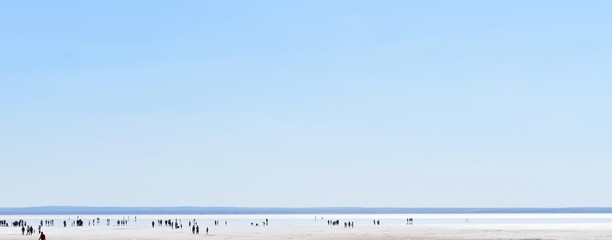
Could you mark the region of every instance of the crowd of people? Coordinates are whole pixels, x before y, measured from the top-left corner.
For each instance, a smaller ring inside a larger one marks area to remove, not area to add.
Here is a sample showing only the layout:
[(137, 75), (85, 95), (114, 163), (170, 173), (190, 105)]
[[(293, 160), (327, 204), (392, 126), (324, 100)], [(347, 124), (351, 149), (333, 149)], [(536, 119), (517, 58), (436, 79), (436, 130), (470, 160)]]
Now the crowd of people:
[[(20, 227), (22, 235), (33, 235), (35, 232), (34, 227), (30, 225), (27, 224), (27, 221), (23, 220), (19, 219), (21, 220), (14, 221), (12, 222), (12, 226), (15, 227)], [(5, 220), (1, 220), (0, 222), (0, 226), (3, 226), (8, 227), (8, 222)], [(39, 232), (40, 230), (40, 225), (39, 227)]]
[(20, 227), (28, 225), (26, 224), (28, 223), (24, 220), (16, 220), (18, 221), (13, 221), (12, 224), (13, 227)]
[[(329, 220), (328, 219), (327, 224), (331, 226), (336, 226), (340, 225), (340, 220)], [(350, 221), (346, 222), (343, 222), (344, 227), (347, 228), (354, 228), (354, 222)]]
[(340, 224), (340, 220), (335, 220), (331, 221), (333, 220), (328, 220), (328, 225), (335, 226)]
[[(63, 227), (67, 227), (69, 221), (72, 227), (80, 227), (84, 226), (87, 221), (88, 226), (95, 226), (96, 224), (100, 225), (100, 218), (96, 218), (92, 220), (84, 220), (77, 216), (76, 220), (69, 219), (63, 221)], [(11, 223), (13, 227), (20, 227), (22, 235), (32, 235), (36, 233), (35, 228), (27, 223), (25, 220), (18, 220)], [(158, 226), (163, 226), (169, 227), (173, 229), (182, 229), (183, 227), (181, 219), (171, 219), (165, 220), (159, 219), (161, 220), (157, 220)], [(54, 227), (54, 220), (41, 220), (38, 229), (38, 234), (40, 234), (39, 240), (46, 240), (46, 237), (43, 232), (42, 229), (43, 226), (48, 227)], [(189, 225), (191, 229), (193, 234), (196, 235), (200, 233), (200, 227), (194, 218), (193, 221), (189, 221)], [(129, 222), (129, 217), (127, 220), (125, 218), (117, 220), (117, 226), (126, 226)], [(6, 220), (0, 220), (0, 227), (9, 227), (9, 222)], [(221, 221), (215, 220), (213, 225), (219, 225)], [(107, 219), (107, 226), (110, 226), (111, 219)], [(209, 232), (209, 228), (208, 227), (204, 228), (207, 235)], [(153, 228), (155, 227), (156, 221), (151, 222)], [(134, 221), (136, 221), (137, 217), (134, 217)], [(267, 224), (268, 220), (266, 219), (265, 223)], [(225, 221), (225, 225), (227, 225), (227, 221)]]
[[(169, 227), (173, 229), (178, 229), (182, 228), (182, 220), (176, 219), (174, 221), (171, 219), (165, 220), (159, 219), (158, 221), (157, 219), (158, 226), (162, 226), (163, 225), (167, 227)], [(152, 222), (152, 226), (154, 229), (155, 225), (155, 221)], [(190, 224), (191, 226), (191, 221)]]
[[(36, 233), (34, 226), (30, 225), (28, 225), (27, 221), (21, 219), (12, 222), (12, 226), (20, 228), (22, 235), (32, 235)], [(45, 239), (45, 237), (42, 231), (42, 227), (44, 226), (46, 227), (50, 227), (54, 226), (54, 220), (41, 220), (39, 225), (38, 226), (38, 234), (42, 235), (39, 239)], [(0, 226), (3, 227), (9, 227), (9, 224), (7, 220), (0, 220)]]
[[(32, 235), (36, 233), (35, 228), (27, 223), (25, 220), (17, 220), (10, 223), (6, 220), (0, 220), (0, 227), (9, 227), (10, 224), (14, 227), (20, 227), (22, 235)], [(166, 220), (160, 219), (151, 222), (152, 229), (156, 226), (164, 226), (173, 229), (183, 229), (182, 219), (168, 219)], [(327, 220), (327, 224), (333, 226), (343, 225), (346, 228), (354, 228), (354, 221), (346, 221), (341, 224), (341, 220)], [(54, 227), (54, 220), (41, 220), (38, 226), (38, 232), (44, 240), (45, 239), (42, 229), (43, 226), (48, 227)], [(200, 227), (196, 219), (188, 221), (189, 228), (194, 235), (200, 235)], [(71, 222), (71, 227), (84, 227), (85, 221), (77, 216), (76, 220), (72, 220), (68, 217), (68, 222)], [(128, 225), (130, 218), (125, 219), (125, 217), (116, 221), (117, 225), (115, 226), (124, 226)], [(265, 219), (259, 223), (251, 223), (251, 226), (269, 226), (269, 219)], [(87, 220), (88, 225), (91, 226), (100, 225), (100, 218), (96, 218), (91, 220)], [(372, 223), (376, 226), (381, 225), (381, 219), (374, 219)], [(413, 218), (407, 218), (406, 223), (411, 226), (414, 222)], [(214, 220), (213, 225), (218, 226), (222, 222), (218, 220)], [(107, 226), (110, 226), (111, 220), (106, 218)], [(67, 220), (63, 220), (63, 227), (67, 227)], [(209, 234), (209, 228), (207, 226), (204, 233)], [(227, 221), (224, 221), (225, 225), (227, 226)], [(136, 221), (136, 217), (134, 217), (134, 221)]]
[(39, 225), (43, 226), (50, 227), (54, 226), (54, 220), (41, 220), (41, 224)]
[(34, 228), (32, 226), (26, 225), (28, 226), (22, 226), (21, 229), (22, 235), (33, 235), (34, 231)]
[[(159, 219), (156, 221), (152, 221), (151, 224), (151, 228), (155, 228), (157, 222), (157, 226), (162, 226), (169, 227), (172, 229), (181, 229), (183, 228), (182, 221), (181, 219), (169, 219), (167, 220)], [(191, 229), (192, 233), (192, 234), (197, 235), (200, 233), (200, 228), (195, 218), (193, 221), (188, 221), (188, 224)], [(209, 230), (207, 226), (205, 230), (207, 235), (209, 231)], [(219, 221), (215, 220), (215, 225), (217, 225)], [(227, 226), (227, 221), (225, 223)]]

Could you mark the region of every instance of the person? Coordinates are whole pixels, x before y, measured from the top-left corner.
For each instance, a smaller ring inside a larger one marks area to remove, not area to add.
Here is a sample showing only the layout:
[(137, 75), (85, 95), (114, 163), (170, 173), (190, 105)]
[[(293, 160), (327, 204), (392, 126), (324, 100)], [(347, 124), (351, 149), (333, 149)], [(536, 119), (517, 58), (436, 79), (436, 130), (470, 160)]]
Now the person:
[(206, 234), (208, 234), (209, 230), (207, 226), (206, 230)]
[(22, 231), (22, 235), (25, 235), (25, 228), (26, 227), (22, 226), (21, 231)]
[(196, 234), (200, 235), (199, 234), (199, 225), (196, 225)]
[(44, 233), (42, 232), (40, 232), (40, 236), (38, 240), (46, 240), (46, 237)]

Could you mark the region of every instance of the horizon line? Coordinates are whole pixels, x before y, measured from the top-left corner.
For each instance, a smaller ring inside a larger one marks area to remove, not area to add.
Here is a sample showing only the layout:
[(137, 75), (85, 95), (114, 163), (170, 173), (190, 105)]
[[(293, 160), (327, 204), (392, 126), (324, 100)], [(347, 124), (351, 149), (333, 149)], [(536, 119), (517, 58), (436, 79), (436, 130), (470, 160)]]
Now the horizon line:
[(572, 206), (552, 207), (530, 206), (511, 207), (507, 206), (489, 207), (477, 207), (455, 206), (448, 206), (440, 207), (436, 206), (418, 207), (392, 206), (289, 206), (230, 206), (216, 205), (202, 206), (192, 205), (156, 206), (141, 206), (119, 205), (114, 206), (112, 205), (36, 205), (34, 206), (0, 206), (0, 209), (15, 208), (62, 208), (66, 207), (75, 208), (261, 208), (296, 209), (327, 208), (354, 208), (377, 209), (393, 208), (396, 209), (546, 209), (589, 208), (612, 208), (612, 206)]
[(327, 214), (516, 214), (539, 213), (553, 213), (557, 214), (568, 213), (612, 213), (612, 207), (571, 207), (543, 208), (537, 207), (505, 208), (466, 208), (434, 207), (428, 208), (374, 207), (303, 207), (299, 208), (295, 207), (191, 207), (187, 206), (177, 207), (106, 207), (84, 206), (38, 206), (36, 207), (0, 207), (0, 215), (60, 215), (83, 214), (87, 215), (100, 214), (106, 214), (110, 215), (119, 214), (134, 214), (141, 215), (164, 214), (172, 215), (189, 214), (201, 215), (212, 214)]

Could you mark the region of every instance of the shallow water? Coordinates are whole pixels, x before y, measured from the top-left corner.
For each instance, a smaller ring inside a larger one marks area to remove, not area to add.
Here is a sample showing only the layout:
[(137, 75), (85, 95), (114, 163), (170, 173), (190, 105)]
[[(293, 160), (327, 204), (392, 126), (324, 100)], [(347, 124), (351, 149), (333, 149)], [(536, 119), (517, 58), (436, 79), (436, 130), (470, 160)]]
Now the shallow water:
[[(54, 227), (63, 227), (63, 221), (67, 221), (68, 228), (72, 226), (72, 222), (79, 218), (83, 219), (85, 226), (110, 227), (117, 226), (117, 220), (128, 220), (127, 226), (150, 227), (152, 222), (158, 227), (157, 219), (179, 221), (184, 227), (188, 227), (190, 222), (196, 221), (200, 226), (212, 226), (215, 220), (219, 220), (219, 225), (223, 226), (227, 220), (228, 226), (249, 226), (253, 223), (261, 225), (267, 218), (270, 225), (327, 225), (329, 220), (340, 220), (340, 223), (350, 221), (358, 225), (373, 225), (373, 219), (380, 220), (380, 225), (407, 225), (407, 218), (413, 218), (413, 224), (537, 224), (562, 224), (607, 223), (612, 223), (612, 214), (326, 214), (322, 215), (306, 214), (295, 214), (239, 215), (234, 215), (125, 215), (4, 215), (0, 215), (0, 220), (6, 220), (10, 223), (20, 219), (26, 220), (29, 225), (38, 226), (41, 220), (55, 220)], [(92, 224), (92, 220), (100, 218), (100, 222)], [(110, 224), (107, 224), (107, 219), (110, 219)]]

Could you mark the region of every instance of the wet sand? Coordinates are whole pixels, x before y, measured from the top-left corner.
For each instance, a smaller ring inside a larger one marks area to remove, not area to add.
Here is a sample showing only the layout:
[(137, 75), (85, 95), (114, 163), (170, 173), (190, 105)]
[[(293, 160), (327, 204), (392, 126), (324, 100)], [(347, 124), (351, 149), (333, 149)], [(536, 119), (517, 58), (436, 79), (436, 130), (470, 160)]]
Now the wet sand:
[[(455, 224), (433, 224), (405, 226), (398, 225), (364, 226), (357, 226), (351, 229), (340, 226), (261, 226), (257, 227), (245, 226), (208, 226), (210, 231), (208, 235), (204, 232), (207, 226), (200, 226), (200, 235), (193, 235), (187, 227), (180, 229), (137, 227), (43, 227), (48, 240), (133, 240), (137, 239), (150, 240), (158, 240), (177, 239), (181, 240), (196, 239), (265, 239), (269, 240), (282, 239), (304, 240), (309, 239), (359, 239), (363, 240), (374, 239), (490, 239), (508, 240), (513, 239), (584, 239), (612, 239), (612, 224), (467, 224), (463, 225)], [(21, 236), (20, 228), (8, 227), (1, 227), (0, 232), (0, 240), (14, 240), (18, 239), (31, 240), (37, 240), (39, 235)]]

